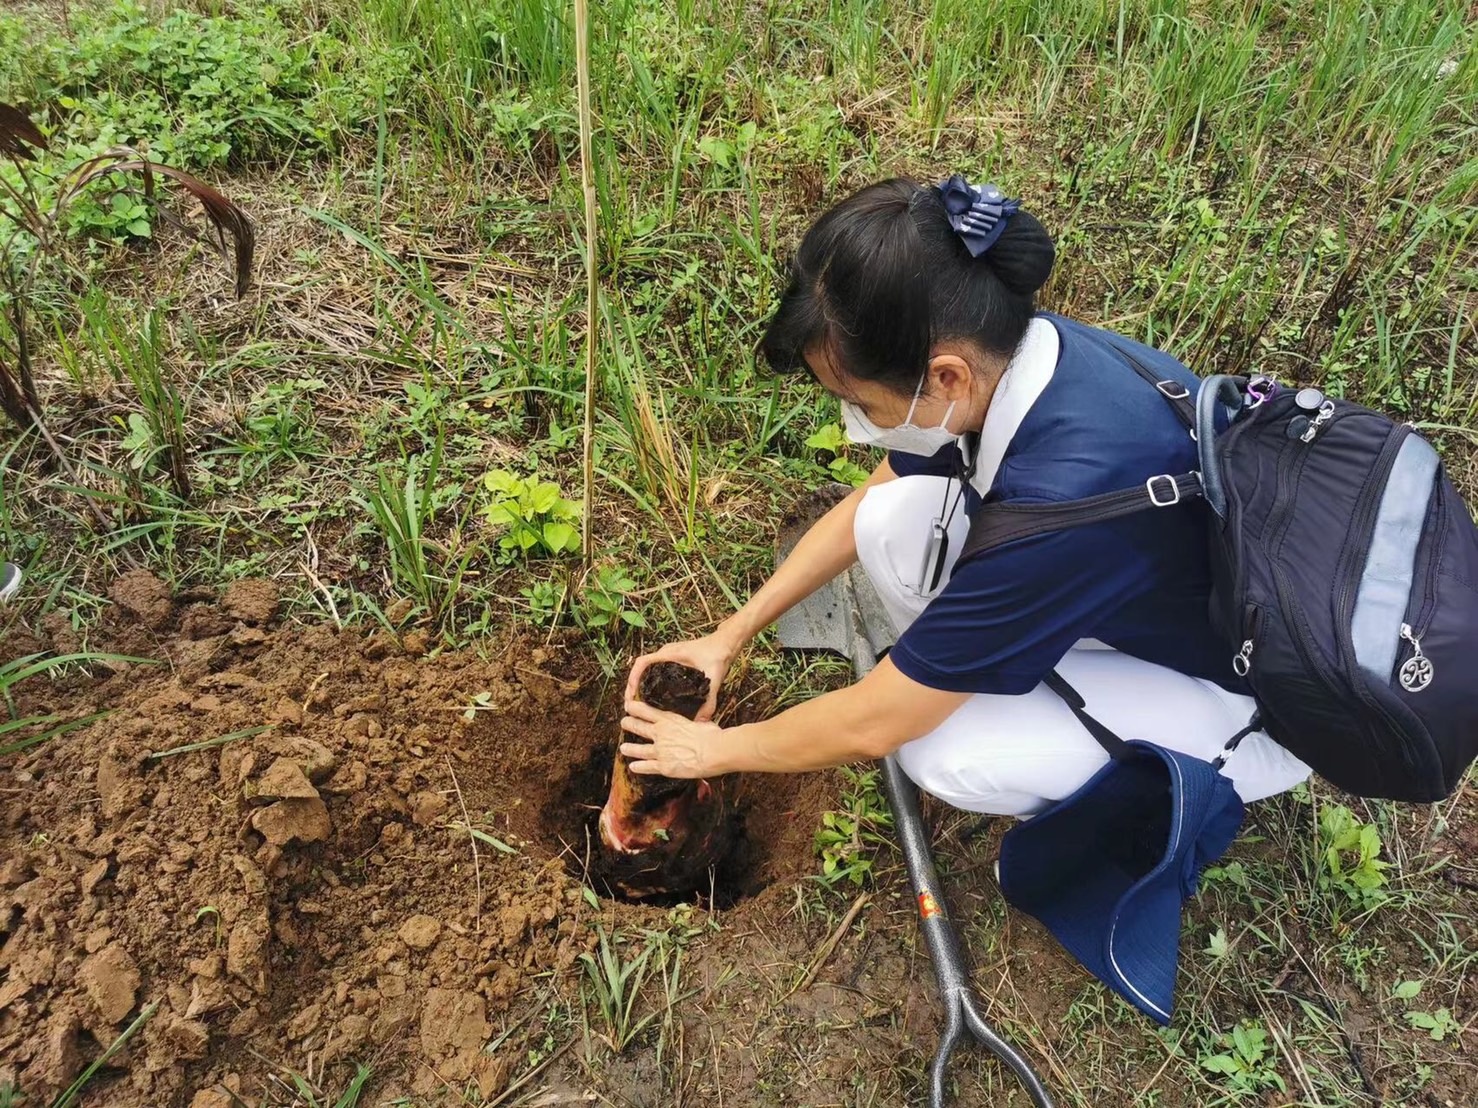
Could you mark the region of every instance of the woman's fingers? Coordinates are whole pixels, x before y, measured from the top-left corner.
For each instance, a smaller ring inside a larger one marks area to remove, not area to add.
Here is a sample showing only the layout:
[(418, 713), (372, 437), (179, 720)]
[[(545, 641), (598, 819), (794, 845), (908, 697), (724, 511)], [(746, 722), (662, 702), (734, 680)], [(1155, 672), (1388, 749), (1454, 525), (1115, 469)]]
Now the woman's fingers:
[(621, 726), (624, 731), (651, 740), (655, 740), (656, 724), (652, 721), (629, 715), (621, 719)]
[(624, 700), (631, 701), (637, 699), (641, 677), (650, 664), (657, 659), (657, 655), (654, 653), (641, 656), (632, 664), (624, 696)]
[(632, 760), (627, 763), (627, 770), (633, 773), (655, 775), (660, 774), (659, 763), (650, 759), (656, 749), (654, 745), (646, 743), (622, 743), (619, 748), (620, 755)]
[(667, 718), (682, 720), (686, 717), (666, 711), (646, 702), (638, 700), (629, 700), (624, 706), (626, 712), (629, 716), (655, 723)]

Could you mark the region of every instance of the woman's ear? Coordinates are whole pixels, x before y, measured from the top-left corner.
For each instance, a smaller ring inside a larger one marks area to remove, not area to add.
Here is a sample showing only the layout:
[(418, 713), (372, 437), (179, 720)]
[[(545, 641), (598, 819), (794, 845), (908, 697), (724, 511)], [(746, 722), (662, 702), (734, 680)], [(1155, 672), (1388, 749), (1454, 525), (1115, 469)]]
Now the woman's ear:
[(960, 355), (953, 353), (938, 353), (930, 358), (928, 371), (932, 392), (949, 400), (959, 400), (969, 395), (972, 384), (973, 374), (969, 363)]

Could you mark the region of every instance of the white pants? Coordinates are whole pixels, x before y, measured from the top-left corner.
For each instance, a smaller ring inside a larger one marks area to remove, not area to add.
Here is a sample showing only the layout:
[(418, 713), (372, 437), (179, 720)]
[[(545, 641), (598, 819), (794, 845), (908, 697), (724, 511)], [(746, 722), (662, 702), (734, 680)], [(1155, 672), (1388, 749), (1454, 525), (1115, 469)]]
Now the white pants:
[[(924, 790), (954, 806), (971, 811), (1028, 817), (1072, 793), (1108, 761), (1107, 755), (1059, 697), (1041, 686), (1023, 696), (975, 694), (932, 732), (906, 744), (896, 753), (903, 770)], [(1225, 691), (1216, 684), (1117, 652), (1093, 640), (1082, 640), (1056, 667), (1085, 700), (1089, 712), (1118, 735), (1211, 760), (1252, 716), (1253, 699)], [(871, 488), (858, 506), (855, 533), (860, 561), (900, 633), (918, 616), (932, 595), (918, 591), (919, 573), (931, 525), (944, 499), (944, 478), (915, 474)], [(1261, 732), (1245, 737), (1224, 768), (1244, 802), (1259, 799), (1290, 788), (1310, 775), (1310, 768)], [(961, 506), (950, 525), (950, 562), (964, 543), (968, 525)], [(947, 565), (940, 587), (950, 578)]]

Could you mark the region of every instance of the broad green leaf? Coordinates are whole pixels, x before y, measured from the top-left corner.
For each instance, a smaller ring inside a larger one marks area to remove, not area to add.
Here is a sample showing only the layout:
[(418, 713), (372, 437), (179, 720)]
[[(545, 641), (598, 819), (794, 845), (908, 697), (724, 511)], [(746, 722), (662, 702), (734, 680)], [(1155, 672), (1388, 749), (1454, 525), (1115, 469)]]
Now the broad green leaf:
[(542, 530), (543, 540), (547, 548), (554, 552), (573, 551), (579, 547), (579, 536), (575, 529), (567, 523), (556, 521), (544, 523)]
[(1421, 991), (1425, 981), (1420, 979), (1403, 981), (1397, 984), (1393, 991), (1392, 996), (1399, 1000), (1409, 1000), (1417, 996)]
[(552, 483), (546, 482), (540, 482), (529, 491), (528, 502), (533, 511), (539, 514), (547, 514), (560, 499), (558, 487)]
[(487, 488), (494, 491), (515, 494), (521, 489), (522, 483), (513, 474), (499, 470), (486, 472), (482, 480)]

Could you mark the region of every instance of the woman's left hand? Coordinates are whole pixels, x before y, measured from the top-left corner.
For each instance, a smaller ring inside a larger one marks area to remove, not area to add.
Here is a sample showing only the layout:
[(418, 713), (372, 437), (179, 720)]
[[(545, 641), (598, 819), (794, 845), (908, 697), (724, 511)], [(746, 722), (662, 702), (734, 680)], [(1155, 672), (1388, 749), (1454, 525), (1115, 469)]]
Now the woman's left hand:
[(663, 711), (641, 701), (628, 700), (625, 705), (627, 715), (620, 721), (623, 730), (648, 741), (645, 742), (622, 742), (619, 753), (631, 760), (627, 768), (633, 773), (661, 775), (673, 778), (688, 779), (715, 776), (722, 772), (713, 762), (714, 746), (724, 729), (715, 723), (694, 721), (676, 713)]

